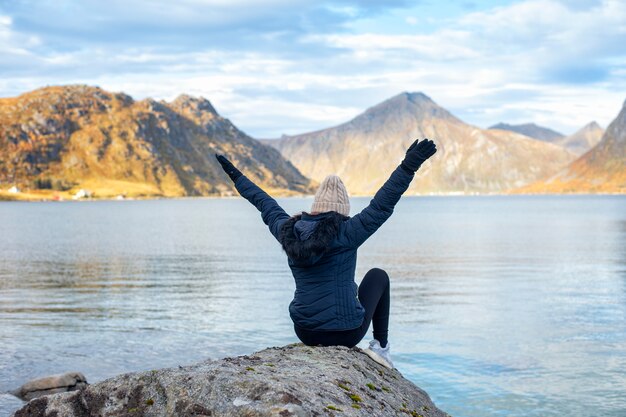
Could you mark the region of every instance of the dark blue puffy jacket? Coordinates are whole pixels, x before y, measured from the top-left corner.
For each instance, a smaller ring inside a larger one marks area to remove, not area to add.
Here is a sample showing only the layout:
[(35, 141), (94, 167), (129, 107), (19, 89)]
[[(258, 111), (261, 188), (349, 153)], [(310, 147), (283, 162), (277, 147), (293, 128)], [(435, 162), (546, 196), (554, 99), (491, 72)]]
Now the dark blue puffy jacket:
[(312, 215), (305, 212), (292, 217), (283, 210), (274, 199), (243, 175), (235, 181), (235, 186), (241, 195), (253, 204), (261, 213), (262, 219), (288, 255), (288, 262), (295, 280), (296, 288), (289, 310), (293, 322), (299, 327), (311, 330), (347, 330), (361, 326), (364, 316), (364, 309), (359, 302), (355, 274), (358, 247), (366, 241), (391, 215), (395, 206), (415, 175), (399, 165), (372, 199), (367, 207), (353, 217), (344, 216), (333, 211)]

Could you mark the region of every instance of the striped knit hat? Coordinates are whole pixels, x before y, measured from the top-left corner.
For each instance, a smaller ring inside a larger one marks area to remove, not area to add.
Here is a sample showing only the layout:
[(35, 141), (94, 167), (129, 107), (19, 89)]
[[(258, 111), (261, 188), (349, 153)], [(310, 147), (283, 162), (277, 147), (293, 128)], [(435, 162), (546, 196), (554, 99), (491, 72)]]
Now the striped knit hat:
[(350, 206), (348, 194), (344, 184), (338, 175), (328, 175), (321, 183), (315, 195), (313, 205), (312, 203), (311, 212), (320, 212), (335, 211), (348, 217), (350, 210)]

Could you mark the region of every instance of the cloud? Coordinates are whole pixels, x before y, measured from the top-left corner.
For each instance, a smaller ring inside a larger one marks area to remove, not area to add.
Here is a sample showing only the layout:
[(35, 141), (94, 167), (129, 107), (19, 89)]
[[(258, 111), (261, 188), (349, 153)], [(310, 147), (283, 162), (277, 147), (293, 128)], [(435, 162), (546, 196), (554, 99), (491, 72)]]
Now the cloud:
[[(619, 73), (626, 63), (626, 3), (613, 0), (595, 2), (587, 7), (568, 7), (562, 2), (546, 0), (533, 0), (467, 14), (434, 32), (408, 35), (364, 33), (323, 35), (316, 38), (323, 42), (348, 51), (361, 69), (382, 65), (388, 86), (397, 85), (398, 78), (392, 76), (395, 69), (404, 63), (404, 83), (424, 90), (462, 117), (476, 124), (485, 125), (495, 122), (494, 117), (507, 121), (543, 121), (564, 131), (571, 131), (588, 119), (595, 118), (605, 121), (614, 115), (612, 110), (600, 115), (599, 108), (606, 112), (608, 106), (598, 103), (603, 100), (616, 104), (625, 84)], [(578, 89), (579, 95), (571, 94), (571, 88)], [(567, 98), (577, 104), (561, 102)]]
[[(472, 31), (475, 38), (473, 45), (485, 45), (499, 53), (523, 51), (543, 60), (547, 60), (551, 63), (578, 60), (600, 59), (610, 55), (626, 55), (626, 3), (620, 0), (605, 0), (600, 3), (592, 2), (595, 6), (583, 10), (567, 8), (562, 2), (550, 0), (535, 0), (518, 3), (508, 7), (497, 8), (488, 12), (471, 13), (460, 20), (460, 25)], [(479, 44), (478, 40), (488, 41)]]
[(349, 49), (357, 59), (381, 60), (394, 59), (398, 55), (415, 59), (441, 62), (453, 60), (459, 62), (498, 68), (525, 78), (518, 81), (526, 81), (544, 77), (550, 81), (560, 81), (566, 83), (587, 83), (601, 80), (610, 74), (610, 67), (615, 56), (626, 57), (626, 2), (609, 0), (590, 10), (569, 9), (559, 2), (547, 0), (534, 0), (486, 11), (469, 13), (450, 26), (455, 29), (445, 28), (432, 33), (408, 35), (363, 33), (359, 34), (338, 34), (314, 36), (309, 38), (339, 48)]
[[(183, 0), (172, 2), (152, 0), (122, 1), (40, 0), (36, 2), (0, 2), (0, 95), (8, 96), (47, 84), (89, 83), (135, 96), (171, 99), (183, 92), (208, 97), (221, 113), (256, 137), (275, 137), (283, 133), (294, 134), (344, 122), (366, 108), (402, 91), (423, 91), (466, 121), (485, 127), (499, 121), (514, 122), (536, 121), (567, 133), (594, 118), (606, 125), (624, 99), (626, 58), (626, 3), (619, 0), (578, 1), (554, 0), (527, 0), (489, 9), (477, 2), (459, 5), (458, 15), (448, 16), (444, 5), (427, 7), (443, 7), (439, 16), (424, 15), (422, 3), (403, 1), (343, 0), (314, 2), (302, 0)], [(368, 30), (358, 22), (381, 22)]]
[(15, 31), (13, 27), (13, 20), (11, 16), (0, 14), (0, 54), (3, 54), (3, 61), (9, 59), (14, 55), (29, 55), (29, 49), (40, 44), (40, 42), (37, 36), (30, 36), (21, 34)]
[(408, 52), (413, 59), (432, 59), (441, 60), (474, 58), (478, 56), (474, 49), (464, 41), (470, 34), (464, 31), (456, 30), (446, 30), (435, 35), (397, 35), (375, 34), (370, 33), (353, 35), (349, 34), (317, 35), (306, 38), (309, 42), (323, 42), (335, 48), (346, 49), (354, 52), (354, 58), (386, 59), (398, 53), (406, 59)]
[(194, 49), (201, 43), (224, 46), (232, 45), (242, 48), (263, 47), (262, 42), (256, 36), (260, 34), (270, 35), (315, 33), (340, 30), (345, 23), (355, 18), (371, 15), (404, 5), (405, 1), (395, 0), (385, 2), (362, 0), (311, 1), (305, 0), (180, 0), (175, 2), (163, 0), (110, 0), (105, 2), (92, 0), (40, 0), (36, 3), (28, 2), (9, 2), (0, 6), (13, 16), (18, 27), (25, 32), (37, 32), (58, 43), (71, 39), (77, 47), (95, 42), (101, 45), (118, 44), (140, 46), (153, 45), (175, 46), (181, 49)]

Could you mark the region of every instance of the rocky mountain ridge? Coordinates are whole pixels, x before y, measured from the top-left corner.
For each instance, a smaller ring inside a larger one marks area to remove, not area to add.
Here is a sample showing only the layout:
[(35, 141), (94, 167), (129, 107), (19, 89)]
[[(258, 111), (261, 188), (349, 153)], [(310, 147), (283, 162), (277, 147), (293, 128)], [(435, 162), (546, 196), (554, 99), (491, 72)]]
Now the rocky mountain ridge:
[(517, 125), (512, 125), (500, 123), (489, 128), (491, 130), (505, 130), (514, 132), (539, 140), (555, 144), (560, 146), (566, 149), (578, 157), (589, 150), (599, 142), (605, 130), (594, 121), (592, 121), (571, 135), (566, 136), (553, 130), (532, 123)]
[(227, 119), (221, 117), (207, 99), (182, 95), (170, 103), (148, 99), (136, 101), (124, 93), (110, 93), (99, 88), (83, 85), (40, 88), (17, 97), (0, 99), (0, 187), (4, 188), (15, 184), (22, 188), (46, 189), (59, 191), (89, 188), (102, 198), (120, 194), (134, 196), (167, 196), (236, 195), (236, 190), (214, 157), (214, 153), (224, 153), (249, 177), (270, 192), (286, 195), (311, 193), (315, 185), (275, 150), (260, 143), (239, 130)]
[(351, 195), (373, 195), (403, 158), (408, 147), (416, 138), (427, 137), (434, 140), (439, 148), (437, 154), (420, 169), (406, 194), (439, 193), (499, 193), (528, 184), (556, 173), (575, 158), (571, 153), (556, 145), (535, 140), (513, 132), (497, 130), (484, 130), (465, 123), (437, 104), (425, 94), (404, 92), (368, 109), (362, 114), (343, 124), (326, 129), (294, 136), (285, 136), (276, 140), (263, 140), (265, 144), (275, 147), (305, 175), (317, 181), (332, 173), (339, 175), (344, 181)]
[(567, 149), (577, 156), (580, 156), (591, 149), (600, 142), (604, 133), (604, 129), (596, 122), (594, 121), (589, 123), (571, 135), (555, 140), (554, 143)]
[[(325, 176), (333, 172), (343, 178), (351, 195), (373, 195), (403, 158), (407, 147), (415, 138), (428, 137), (437, 141), (439, 152), (420, 169), (407, 194), (442, 193), (502, 193), (524, 189), (556, 175), (599, 140), (604, 130), (594, 121), (574, 134), (548, 143), (506, 130), (482, 129), (465, 123), (422, 93), (402, 93), (368, 109), (350, 121), (334, 127), (274, 140), (255, 140), (239, 130), (227, 119), (220, 116), (208, 100), (182, 95), (171, 102), (148, 99), (137, 101), (124, 93), (112, 93), (85, 84), (42, 88), (17, 97), (0, 99), (0, 190), (16, 185), (19, 190), (30, 189), (45, 196), (87, 190), (98, 197), (219, 196), (237, 195), (236, 191), (213, 157), (214, 153), (224, 153), (249, 177), (272, 195), (310, 195)], [(584, 169), (586, 179), (598, 173), (600, 183), (605, 174), (580, 162), (578, 170)], [(0, 200), (14, 198), (5, 192), (0, 194)]]
[(521, 134), (535, 139), (550, 142), (554, 142), (557, 140), (565, 137), (565, 135), (548, 128), (537, 125), (533, 123), (529, 123), (513, 125), (502, 122), (487, 128), (493, 130), (506, 130)]
[(598, 144), (553, 176), (543, 181), (537, 182), (519, 190), (519, 192), (532, 193), (626, 193), (626, 100), (620, 112), (607, 128)]

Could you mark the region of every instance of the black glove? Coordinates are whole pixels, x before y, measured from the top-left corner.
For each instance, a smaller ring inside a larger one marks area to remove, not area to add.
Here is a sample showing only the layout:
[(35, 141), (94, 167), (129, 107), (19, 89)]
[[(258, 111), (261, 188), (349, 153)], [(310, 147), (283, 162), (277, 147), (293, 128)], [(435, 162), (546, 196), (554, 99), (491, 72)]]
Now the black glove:
[(222, 155), (215, 154), (215, 156), (225, 172), (226, 172), (234, 183), (243, 173), (237, 169), (229, 160)]
[(401, 163), (401, 166), (407, 171), (414, 173), (418, 170), (422, 163), (430, 157), (436, 152), (436, 146), (432, 140), (425, 139), (419, 143), (419, 139), (414, 141), (407, 151), (405, 157)]

